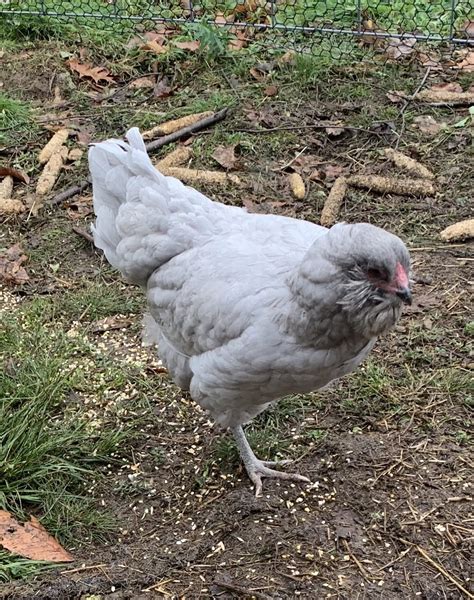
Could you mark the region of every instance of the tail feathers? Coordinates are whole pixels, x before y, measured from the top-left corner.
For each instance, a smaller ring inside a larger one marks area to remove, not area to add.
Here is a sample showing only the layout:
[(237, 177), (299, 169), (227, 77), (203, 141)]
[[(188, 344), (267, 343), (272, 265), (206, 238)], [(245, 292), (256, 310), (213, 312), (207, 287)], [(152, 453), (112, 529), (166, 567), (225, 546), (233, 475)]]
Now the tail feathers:
[(94, 210), (97, 218), (93, 231), (95, 245), (104, 251), (107, 260), (131, 282), (144, 286), (150, 274), (171, 258), (192, 246), (207, 233), (216, 228), (215, 215), (229, 208), (216, 204), (195, 190), (187, 187), (173, 177), (166, 177), (157, 171), (147, 155), (145, 145), (137, 128), (132, 128), (126, 135), (128, 142), (111, 139), (92, 146), (89, 151), (89, 164), (93, 186)]
[(127, 133), (126, 132), (126, 137), (131, 147), (146, 153), (146, 147), (138, 128), (134, 126), (134, 128), (129, 129)]

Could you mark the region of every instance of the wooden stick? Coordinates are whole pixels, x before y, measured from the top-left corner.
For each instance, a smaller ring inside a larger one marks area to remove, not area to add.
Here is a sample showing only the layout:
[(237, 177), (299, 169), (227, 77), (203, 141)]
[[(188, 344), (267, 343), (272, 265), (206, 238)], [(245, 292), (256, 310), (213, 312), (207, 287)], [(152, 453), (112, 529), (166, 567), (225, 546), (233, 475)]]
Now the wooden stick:
[(72, 230), (77, 234), (85, 239), (90, 243), (94, 243), (93, 236), (86, 231), (76, 226), (72, 226)]
[[(173, 133), (148, 143), (145, 145), (147, 152), (149, 152), (188, 136), (222, 120), (226, 117), (229, 111), (228, 106), (216, 113), (193, 124), (183, 128)], [(51, 202), (54, 205), (59, 204), (73, 196), (82, 192), (91, 184), (91, 180), (87, 179), (65, 190), (53, 198)]]
[(433, 560), (423, 548), (417, 545), (415, 545), (416, 550), (421, 554), (426, 561), (434, 567), (437, 571), (443, 575), (449, 580), (461, 591), (471, 600), (474, 600), (474, 595), (467, 590), (456, 578), (447, 571), (446, 571), (442, 565)]
[(89, 178), (83, 181), (79, 184), (71, 187), (58, 194), (49, 202), (53, 205), (61, 204), (63, 202), (76, 195), (81, 193), (88, 188), (91, 183), (91, 179)]
[(222, 120), (227, 116), (229, 109), (226, 107), (218, 112), (195, 123), (181, 129), (171, 134), (161, 137), (158, 139), (145, 144), (147, 152), (160, 148), (163, 146), (183, 138)]

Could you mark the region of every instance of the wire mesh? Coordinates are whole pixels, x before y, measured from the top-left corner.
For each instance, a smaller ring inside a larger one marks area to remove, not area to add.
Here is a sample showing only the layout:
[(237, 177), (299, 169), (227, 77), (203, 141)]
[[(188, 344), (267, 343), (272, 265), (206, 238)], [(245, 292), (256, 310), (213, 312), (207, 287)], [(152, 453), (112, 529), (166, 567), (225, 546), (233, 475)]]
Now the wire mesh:
[(0, 0), (0, 15), (19, 19), (30, 16), (54, 18), (69, 20), (76, 19), (82, 24), (91, 26), (99, 20), (102, 27), (111, 24), (135, 27), (139, 24), (172, 23), (183, 26), (192, 25), (214, 26), (223, 28), (232, 34), (238, 31), (250, 31), (275, 39), (276, 35), (297, 37), (308, 46), (319, 44), (322, 37), (327, 39), (331, 45), (342, 45), (348, 40), (357, 39), (361, 44), (374, 45), (380, 40), (405, 40), (408, 45), (422, 41), (470, 46), (474, 44), (474, 0), (244, 0), (4, 0)]

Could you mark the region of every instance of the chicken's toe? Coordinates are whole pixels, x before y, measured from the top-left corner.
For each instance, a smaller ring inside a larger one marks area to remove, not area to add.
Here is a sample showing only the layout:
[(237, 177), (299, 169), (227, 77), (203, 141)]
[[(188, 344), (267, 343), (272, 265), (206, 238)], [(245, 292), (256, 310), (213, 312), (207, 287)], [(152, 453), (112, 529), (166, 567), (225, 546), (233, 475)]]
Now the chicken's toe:
[(255, 496), (258, 497), (262, 495), (262, 478), (269, 478), (280, 479), (290, 481), (298, 481), (308, 483), (310, 483), (310, 479), (297, 473), (291, 473), (275, 470), (267, 467), (268, 462), (257, 460), (251, 464), (246, 464), (246, 469), (249, 476), (255, 487)]

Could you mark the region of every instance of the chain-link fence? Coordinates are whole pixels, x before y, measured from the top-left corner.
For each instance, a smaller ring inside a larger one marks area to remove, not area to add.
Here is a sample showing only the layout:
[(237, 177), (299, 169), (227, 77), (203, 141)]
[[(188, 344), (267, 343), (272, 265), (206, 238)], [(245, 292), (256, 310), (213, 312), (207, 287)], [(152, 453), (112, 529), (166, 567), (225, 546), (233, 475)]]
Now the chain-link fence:
[(13, 22), (26, 16), (35, 16), (45, 18), (73, 19), (84, 25), (92, 25), (100, 20), (101, 27), (111, 24), (130, 28), (138, 23), (148, 26), (152, 23), (172, 23), (183, 26), (220, 26), (231, 34), (244, 31), (270, 36), (278, 35), (288, 37), (288, 33), (305, 40), (307, 45), (318, 39), (324, 38), (343, 43), (347, 40), (359, 40), (361, 45), (374, 46), (381, 40), (387, 40), (403, 51), (403, 44), (409, 48), (418, 42), (474, 45), (474, 0), (192, 0), (0, 0), (0, 15), (9, 16)]

